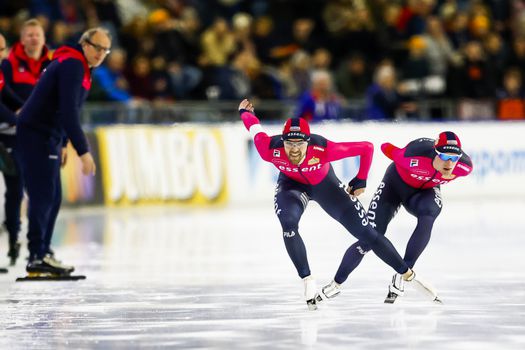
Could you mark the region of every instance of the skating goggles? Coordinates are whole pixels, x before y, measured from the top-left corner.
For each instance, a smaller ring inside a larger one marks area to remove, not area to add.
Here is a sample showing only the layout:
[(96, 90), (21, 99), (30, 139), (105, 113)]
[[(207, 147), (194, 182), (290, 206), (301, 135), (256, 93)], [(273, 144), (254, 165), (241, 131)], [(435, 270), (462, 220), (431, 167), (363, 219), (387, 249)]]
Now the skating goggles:
[(449, 161), (456, 162), (461, 158), (462, 154), (456, 155), (452, 155), (444, 153), (441, 153), (436, 151), (436, 152), (441, 160), (446, 161), (451, 160)]
[(308, 143), (306, 142), (308, 141), (290, 141), (284, 140), (286, 141), (283, 141), (285, 146), (289, 148), (300, 148)]

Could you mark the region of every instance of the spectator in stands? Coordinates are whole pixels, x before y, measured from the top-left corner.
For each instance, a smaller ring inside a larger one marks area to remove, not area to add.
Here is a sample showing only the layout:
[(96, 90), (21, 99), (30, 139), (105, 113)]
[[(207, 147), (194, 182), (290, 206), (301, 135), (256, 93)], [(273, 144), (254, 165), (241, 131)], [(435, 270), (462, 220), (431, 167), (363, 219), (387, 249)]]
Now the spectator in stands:
[(518, 36), (513, 40), (512, 47), (512, 51), (508, 62), (508, 66), (520, 67), (522, 77), (525, 77), (525, 36)]
[(452, 45), (443, 28), (442, 22), (436, 17), (432, 16), (427, 19), (427, 26), (426, 33), (423, 37), (425, 41), (426, 51), (426, 56), (428, 60), (431, 74), (445, 79), (447, 72), (449, 62), (453, 61), (458, 62), (458, 53), (454, 50)]
[(318, 48), (313, 52), (312, 59), (312, 68), (315, 70), (324, 70), (329, 71), (331, 70), (332, 56), (330, 52), (325, 48)]
[(165, 59), (161, 56), (157, 56), (152, 59), (151, 64), (152, 71), (151, 76), (153, 91), (153, 97), (155, 101), (168, 101), (173, 100), (174, 96), (174, 88), (169, 75), (167, 71), (167, 63)]
[(485, 58), (485, 54), (481, 45), (478, 41), (470, 41), (466, 46), (464, 52), (464, 63), (459, 72), (459, 77), (462, 88), (462, 97), (473, 98), (477, 99), (482, 98), (488, 98), (492, 96), (495, 90), (495, 85), (491, 78), (490, 69)]
[(410, 38), (408, 42), (408, 46), (409, 54), (402, 68), (403, 78), (406, 80), (416, 80), (419, 85), (422, 80), (430, 75), (430, 66), (426, 56), (426, 43), (423, 37), (419, 35), (417, 35)]
[(152, 100), (154, 96), (154, 91), (152, 78), (151, 73), (151, 64), (148, 58), (144, 56), (139, 55), (134, 58), (131, 67), (125, 71), (125, 78), (129, 85), (129, 92), (133, 97), (148, 100)]
[(293, 54), (290, 60), (291, 66), (291, 75), (295, 84), (295, 92), (292, 96), (298, 97), (308, 90), (310, 87), (310, 83), (311, 79), (310, 76), (312, 68), (311, 56), (304, 51), (300, 50)]
[(203, 62), (205, 65), (218, 66), (225, 66), (235, 51), (236, 47), (235, 37), (229, 26), (227, 21), (223, 18), (217, 18), (209, 29), (204, 32), (202, 36), (201, 42), (203, 54)]
[(361, 54), (357, 53), (352, 55), (343, 61), (337, 71), (335, 78), (337, 90), (346, 98), (363, 98), (365, 95), (366, 88), (371, 84), (371, 76), (368, 70), (367, 64)]
[(454, 17), (452, 21), (451, 27), (448, 33), (453, 46), (456, 50), (461, 48), (469, 41), (470, 37), (468, 30), (468, 26), (469, 20), (468, 14), (464, 12), (457, 12)]
[(303, 94), (300, 98), (296, 116), (306, 119), (308, 121), (320, 121), (324, 120), (337, 119), (341, 118), (341, 99), (334, 90), (332, 78), (329, 72), (325, 70), (319, 70), (312, 72), (311, 78), (312, 84), (311, 89)]
[[(271, 55), (271, 51), (275, 44), (275, 38), (273, 21), (271, 17), (267, 16), (262, 16), (254, 20), (253, 40), (256, 48), (256, 54), (263, 64), (277, 63), (273, 60), (276, 59)], [(278, 59), (279, 63), (282, 63), (282, 60)]]
[(503, 87), (497, 91), (498, 106), (497, 107), (497, 118), (503, 120), (521, 120), (525, 119), (525, 93), (522, 82), (522, 76), (520, 70), (516, 68), (511, 68), (505, 72), (503, 83)]
[(506, 62), (508, 61), (508, 55), (507, 50), (501, 37), (498, 33), (494, 32), (489, 32), (484, 38), (483, 43), (483, 47), (485, 52), (486, 58), (491, 76), (491, 80), (499, 87), (503, 80), (503, 76), (505, 69)]
[(366, 118), (372, 120), (394, 120), (398, 111), (403, 105), (403, 97), (399, 92), (404, 90), (402, 85), (398, 87), (396, 80), (396, 74), (393, 66), (389, 63), (384, 63), (379, 65), (376, 71), (374, 80), (376, 81), (367, 89), (366, 96)]
[(126, 103), (131, 102), (132, 98), (130, 91), (130, 87), (129, 83), (124, 75), (124, 71), (126, 64), (126, 54), (124, 50), (120, 49), (113, 49), (103, 66), (102, 64), (98, 69), (93, 71), (93, 79), (96, 80), (101, 87), (105, 94), (105, 101), (114, 101)]
[(464, 52), (464, 62), (457, 72), (458, 84), (461, 88), (459, 97), (463, 97), (458, 106), (459, 110), (458, 115), (461, 120), (485, 119), (492, 119), (495, 117), (492, 99), (494, 95), (495, 87), (495, 83), (492, 79), (490, 68), (485, 58), (485, 54), (479, 41), (470, 41), (466, 46)]
[(315, 27), (315, 22), (310, 18), (298, 18), (293, 22), (292, 33), (292, 44), (295, 45), (296, 49), (304, 50), (310, 54), (312, 54), (320, 45), (317, 38), (313, 34)]
[(233, 34), (235, 38), (237, 49), (237, 51), (242, 51), (247, 50), (254, 54), (256, 53), (255, 45), (253, 41), (252, 29), (253, 19), (249, 14), (242, 12), (233, 15), (232, 22)]

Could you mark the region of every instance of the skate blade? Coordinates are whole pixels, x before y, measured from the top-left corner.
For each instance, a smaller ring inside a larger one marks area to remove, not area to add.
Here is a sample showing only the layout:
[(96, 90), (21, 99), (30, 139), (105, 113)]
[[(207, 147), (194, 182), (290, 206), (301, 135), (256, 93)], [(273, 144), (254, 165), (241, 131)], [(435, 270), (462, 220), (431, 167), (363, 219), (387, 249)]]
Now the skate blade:
[(312, 311), (317, 310), (317, 306), (315, 300), (316, 299), (310, 299), (306, 301), (307, 305), (309, 310)]
[(8, 273), (8, 269), (4, 268), (0, 268), (0, 273)]
[(441, 305), (443, 305), (443, 301), (438, 297), (436, 295), (436, 298), (432, 301), (435, 303)]
[(385, 297), (384, 303), (391, 304), (393, 304), (396, 300), (398, 296), (397, 294), (393, 293), (389, 293), (386, 298)]
[(60, 275), (45, 273), (28, 273), (28, 276), (24, 277), (20, 277), (16, 279), (16, 282), (33, 281), (74, 281), (86, 279), (86, 276), (82, 275)]

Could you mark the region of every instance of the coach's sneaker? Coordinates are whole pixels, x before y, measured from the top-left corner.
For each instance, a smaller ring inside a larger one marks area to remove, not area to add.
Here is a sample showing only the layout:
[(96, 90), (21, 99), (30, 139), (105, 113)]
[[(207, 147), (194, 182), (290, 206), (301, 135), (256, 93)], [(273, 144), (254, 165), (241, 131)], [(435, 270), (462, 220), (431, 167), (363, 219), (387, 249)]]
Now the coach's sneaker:
[[(402, 275), (397, 273), (393, 275), (391, 284), (389, 286), (389, 290), (384, 302), (387, 303), (394, 303), (397, 297), (399, 296), (403, 296), (404, 294), (404, 284), (405, 280), (404, 280)], [(413, 278), (412, 276), (411, 281)]]
[(319, 303), (325, 300), (333, 298), (340, 294), (341, 290), (341, 285), (336, 282), (333, 279), (330, 283), (322, 288), (321, 292), (317, 293), (315, 299), (316, 303)]
[(63, 270), (68, 274), (72, 273), (75, 269), (73, 266), (64, 264), (59, 260), (55, 258), (54, 254), (47, 253), (43, 259), (43, 261), (52, 266)]
[(67, 271), (58, 267), (52, 265), (46, 262), (44, 257), (44, 259), (30, 259), (26, 267), (26, 271), (28, 272), (29, 276), (50, 276), (48, 275), (59, 276), (68, 275)]
[(317, 308), (315, 301), (315, 297), (317, 292), (317, 288), (315, 279), (311, 276), (306, 276), (308, 277), (303, 278), (304, 284), (304, 297), (308, 306), (309, 310), (316, 310)]

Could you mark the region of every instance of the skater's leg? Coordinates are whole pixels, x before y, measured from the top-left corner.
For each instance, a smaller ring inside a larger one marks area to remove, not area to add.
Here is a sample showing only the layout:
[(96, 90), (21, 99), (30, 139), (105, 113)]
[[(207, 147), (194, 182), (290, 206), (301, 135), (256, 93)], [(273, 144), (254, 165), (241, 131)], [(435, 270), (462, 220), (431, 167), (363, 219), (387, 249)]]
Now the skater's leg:
[(407, 245), (404, 259), (410, 268), (414, 266), (417, 260), (428, 244), (431, 236), (431, 233), (434, 222), (441, 212), (442, 208), (442, 203), (440, 189), (436, 187), (437, 188), (428, 189), (420, 192), (411, 197), (406, 205), (407, 211), (417, 217), (417, 225), (410, 238)]
[(282, 228), (284, 241), (287, 252), (301, 278), (305, 278), (311, 274), (308, 262), (306, 250), (304, 243), (299, 233), (298, 224), (308, 202), (308, 195), (300, 190), (292, 189), (285, 185), (279, 184), (277, 188), (274, 200), (276, 214), (280, 222)]
[(313, 199), (317, 201), (326, 212), (345, 227), (350, 233), (363, 242), (369, 245), (376, 255), (396, 271), (403, 274), (409, 272), (409, 268), (389, 240), (372, 228), (369, 224), (365, 209), (356, 197), (348, 195), (342, 187), (339, 181), (332, 172), (315, 188)]
[[(396, 189), (395, 177), (391, 176), (391, 170), (389, 169), (375, 192), (369, 207), (367, 215), (371, 227), (375, 228), (379, 234), (384, 235), (388, 225), (397, 212), (399, 208), (401, 201)], [(333, 280), (340, 284), (344, 283), (350, 274), (361, 262), (367, 252), (371, 250), (370, 245), (362, 241), (358, 241), (350, 246), (345, 253), (338, 270)]]

